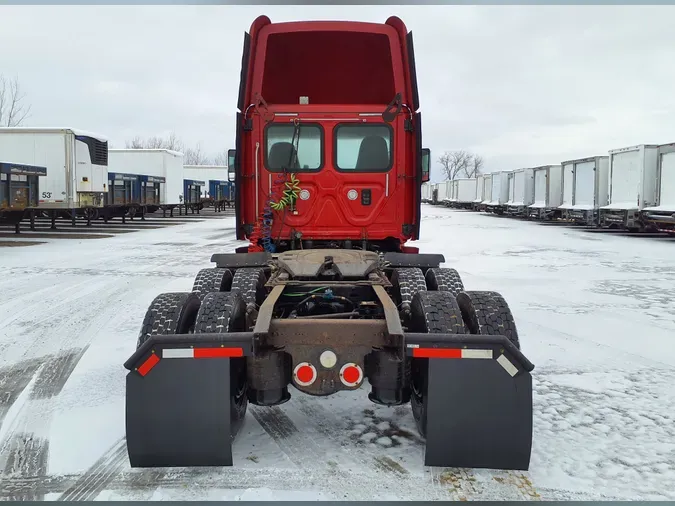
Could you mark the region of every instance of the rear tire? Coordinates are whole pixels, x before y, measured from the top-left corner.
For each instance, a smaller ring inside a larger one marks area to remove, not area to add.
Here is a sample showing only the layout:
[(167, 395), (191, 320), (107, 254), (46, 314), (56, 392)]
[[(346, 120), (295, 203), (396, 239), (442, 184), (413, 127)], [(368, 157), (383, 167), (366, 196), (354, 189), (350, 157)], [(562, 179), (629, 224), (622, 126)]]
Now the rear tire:
[[(242, 297), (238, 292), (214, 292), (205, 294), (195, 321), (195, 334), (210, 333), (219, 333), (242, 332), (246, 331), (246, 306)], [(230, 358), (230, 402), (231, 408), (230, 427), (232, 439), (238, 432), (244, 419), (248, 405), (247, 390), (247, 370), (245, 357)]]
[(520, 344), (515, 322), (509, 307), (504, 298), (498, 292), (484, 291), (461, 292), (457, 297), (457, 302), (461, 310), (462, 316), (471, 334), (490, 335), (504, 335), (513, 343), (516, 348), (520, 350)]
[(230, 291), (232, 292), (239, 291), (243, 299), (246, 304), (253, 304), (259, 307), (263, 302), (266, 296), (265, 284), (267, 281), (264, 270), (260, 268), (241, 268), (236, 270), (231, 286)]
[(137, 349), (153, 335), (187, 334), (192, 331), (200, 305), (199, 297), (192, 293), (184, 293), (167, 293), (161, 294), (154, 299), (147, 310), (137, 342)]
[(195, 279), (192, 290), (202, 301), (208, 293), (217, 292), (229, 292), (232, 285), (233, 276), (231, 270), (224, 268), (208, 268), (199, 271)]
[(460, 276), (457, 270), (450, 268), (430, 268), (425, 275), (427, 289), (431, 291), (450, 291), (455, 297), (464, 290), (464, 286)]
[[(411, 332), (465, 334), (465, 327), (459, 306), (453, 294), (447, 291), (419, 292), (413, 299), (411, 310)], [(428, 359), (411, 358), (411, 406), (414, 418), (419, 432), (422, 437), (426, 437), (427, 414), (426, 405), (428, 374)]]
[(406, 305), (410, 307), (414, 297), (417, 293), (426, 291), (427, 287), (423, 273), (421, 269), (417, 267), (411, 268), (395, 268), (392, 275), (391, 281), (394, 286), (395, 294), (395, 300), (401, 310), (401, 305)]

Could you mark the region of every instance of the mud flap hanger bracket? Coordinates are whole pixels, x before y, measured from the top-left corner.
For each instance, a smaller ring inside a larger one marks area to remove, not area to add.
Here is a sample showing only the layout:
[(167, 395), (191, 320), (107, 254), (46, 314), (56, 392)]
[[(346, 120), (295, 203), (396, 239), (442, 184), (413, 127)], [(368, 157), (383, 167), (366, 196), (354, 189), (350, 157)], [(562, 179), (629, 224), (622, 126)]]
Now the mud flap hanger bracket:
[(154, 335), (144, 342), (124, 364), (125, 368), (130, 371), (137, 371), (142, 377), (146, 374), (163, 358), (169, 356), (173, 358), (181, 357), (202, 358), (233, 358), (252, 355), (253, 332), (240, 332), (238, 333), (221, 333)]
[(513, 377), (524, 372), (531, 372), (535, 367), (524, 355), (506, 336), (496, 335), (449, 334), (405, 333), (405, 340), (406, 355), (415, 358), (433, 358), (460, 359), (464, 358), (483, 359), (492, 359), (497, 361), (501, 367)]

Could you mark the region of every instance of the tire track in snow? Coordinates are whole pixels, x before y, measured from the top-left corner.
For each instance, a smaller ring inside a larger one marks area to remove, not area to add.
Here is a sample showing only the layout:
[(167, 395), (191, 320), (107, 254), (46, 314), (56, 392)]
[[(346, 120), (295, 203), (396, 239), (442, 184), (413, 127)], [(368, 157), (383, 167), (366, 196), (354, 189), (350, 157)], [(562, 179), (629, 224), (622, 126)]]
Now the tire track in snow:
[[(34, 424), (38, 424), (42, 428), (49, 426), (54, 412), (53, 400), (62, 390), (87, 348), (69, 350), (48, 358), (36, 371), (33, 384), (28, 396), (26, 404), (22, 405), (15, 421), (16, 426), (9, 431), (5, 442), (0, 442), (2, 453), (7, 456), (5, 463), (3, 474), (10, 476), (45, 477), (47, 473), (47, 469), (49, 453), (49, 443), (47, 439), (36, 434)], [(16, 496), (15, 500), (43, 500), (44, 496), (32, 492), (23, 496)], [(35, 412), (31, 413), (31, 403), (37, 401), (40, 409)]]
[(58, 501), (90, 501), (95, 500), (100, 493), (105, 490), (126, 465), (127, 458), (126, 439), (122, 438), (114, 445), (88, 470), (71, 486), (58, 498)]
[[(14, 433), (3, 447), (3, 453), (7, 453), (7, 461), (3, 473), (3, 478), (1, 481), (5, 482), (5, 476), (26, 476), (35, 477), (39, 479), (46, 477), (48, 459), (49, 455), (49, 443), (46, 439), (37, 437), (33, 434), (19, 433)], [(22, 493), (9, 495), (6, 500), (23, 501), (40, 501), (44, 500), (44, 493), (34, 490), (29, 489)]]
[(249, 410), (255, 419), (265, 431), (275, 442), (286, 456), (298, 467), (315, 469), (322, 462), (326, 465), (326, 453), (318, 446), (314, 440), (306, 434), (300, 432), (294, 423), (282, 410), (279, 406), (267, 407), (261, 407), (250, 405)]
[[(325, 439), (333, 442), (333, 446), (340, 448), (345, 457), (356, 464), (362, 472), (379, 475), (383, 474), (396, 477), (394, 483), (404, 489), (419, 488), (419, 492), (416, 498), (420, 500), (448, 500), (453, 498), (446, 487), (432, 486), (420, 486), (419, 477), (414, 475), (390, 456), (381, 454), (385, 447), (373, 448), (366, 445), (358, 445), (352, 440), (345, 424), (345, 420), (340, 418), (320, 405), (316, 400), (310, 398), (298, 397), (299, 404), (298, 409), (306, 418), (311, 429), (317, 432)], [(433, 480), (429, 480), (425, 475), (420, 478), (430, 485), (436, 485)], [(422, 458), (424, 454), (416, 450), (414, 445), (409, 446), (411, 452), (419, 453)], [(395, 489), (391, 484), (387, 484), (389, 491), (393, 493)]]
[(44, 367), (39, 372), (30, 395), (30, 399), (40, 400), (45, 399), (51, 399), (60, 394), (77, 365), (88, 349), (89, 345), (82, 348), (67, 350), (58, 354), (45, 363)]
[(190, 273), (173, 272), (164, 270), (156, 271), (143, 270), (133, 271), (129, 271), (109, 269), (102, 269), (92, 268), (88, 269), (66, 268), (50, 268), (28, 267), (22, 268), (18, 267), (9, 269), (8, 276), (43, 275), (70, 276), (87, 276), (98, 277), (98, 276), (127, 278), (136, 278), (140, 276), (149, 277), (178, 278), (189, 277)]
[(21, 309), (12, 312), (10, 317), (3, 318), (1, 328), (9, 329), (15, 326), (31, 329), (35, 322), (41, 322), (50, 319), (50, 315), (57, 315), (59, 320), (66, 318), (68, 313), (67, 308), (71, 307), (79, 300), (89, 296), (97, 291), (97, 286), (92, 286), (91, 280), (83, 280), (79, 282), (70, 284), (69, 283), (67, 291), (55, 291), (53, 287), (51, 291), (47, 291), (44, 296), (39, 298), (41, 305), (41, 310), (47, 309), (46, 313), (40, 310), (38, 318), (32, 316), (36, 314), (35, 299), (30, 300), (33, 303), (25, 303), (21, 305)]
[[(542, 499), (526, 473), (515, 471), (488, 470), (457, 468), (429, 468), (429, 483), (432, 487), (421, 487), (420, 500), (448, 499), (461, 500), (473, 500), (485, 498), (523, 500), (538, 500)], [(388, 448), (357, 444), (351, 440), (347, 431), (340, 427), (345, 421), (326, 409), (313, 399), (299, 398), (299, 409), (307, 418), (310, 424), (325, 437), (332, 440), (345, 451), (348, 456), (360, 462), (364, 469), (378, 468), (396, 474), (404, 479), (408, 472), (399, 462), (387, 455), (382, 455)], [(414, 457), (418, 456), (421, 462), (424, 458), (424, 443), (421, 439), (409, 434), (405, 430), (397, 429), (397, 424), (389, 418), (378, 415), (373, 416), (389, 422), (390, 426), (410, 441), (408, 455)]]
[(29, 359), (0, 369), (0, 426), (1, 426), (10, 408), (24, 389), (25, 389), (41, 364), (37, 359)]
[[(312, 430), (312, 426), (299, 428), (279, 406), (266, 407), (251, 406), (250, 410), (255, 419), (277, 444), (282, 451), (303, 473), (289, 472), (286, 483), (282, 485), (281, 489), (296, 488), (305, 480), (309, 480), (309, 486), (319, 486), (322, 492), (331, 494), (340, 499), (370, 499), (381, 497), (380, 492), (392, 494), (396, 497), (410, 496), (410, 486), (406, 483), (388, 483), (386, 479), (387, 475), (391, 476), (391, 469), (386, 461), (376, 464), (370, 463), (370, 470), (375, 472), (366, 472), (357, 460), (352, 460), (353, 466), (348, 470), (330, 458), (333, 456), (342, 456), (339, 447), (316, 431)], [(266, 479), (252, 483), (249, 488), (257, 488), (263, 485), (270, 487)], [(242, 488), (241, 484), (233, 488)]]

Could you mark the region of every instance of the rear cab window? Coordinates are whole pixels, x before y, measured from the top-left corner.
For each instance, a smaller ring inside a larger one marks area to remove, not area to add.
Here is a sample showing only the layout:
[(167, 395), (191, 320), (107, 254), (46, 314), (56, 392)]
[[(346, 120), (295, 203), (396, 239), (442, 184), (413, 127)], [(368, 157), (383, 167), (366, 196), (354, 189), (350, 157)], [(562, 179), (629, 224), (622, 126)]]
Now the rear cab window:
[(341, 123), (334, 128), (334, 163), (336, 170), (352, 172), (386, 172), (392, 168), (392, 158), (393, 128), (385, 123), (367, 124)]
[(280, 172), (284, 170), (296, 172), (313, 172), (321, 170), (324, 164), (324, 131), (321, 125), (313, 123), (302, 123), (298, 129), (299, 139), (293, 138), (296, 127), (292, 124), (271, 123), (265, 127), (265, 141), (264, 164), (268, 171), (275, 172)]

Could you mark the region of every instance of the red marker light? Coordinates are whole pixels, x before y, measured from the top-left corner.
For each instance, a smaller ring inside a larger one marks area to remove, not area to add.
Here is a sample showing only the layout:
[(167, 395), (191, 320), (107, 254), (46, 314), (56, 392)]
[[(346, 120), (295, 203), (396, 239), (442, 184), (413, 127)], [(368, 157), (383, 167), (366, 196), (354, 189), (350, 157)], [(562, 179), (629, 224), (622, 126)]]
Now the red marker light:
[(340, 374), (340, 378), (343, 384), (349, 387), (353, 387), (357, 385), (362, 381), (363, 377), (363, 372), (360, 366), (356, 364), (352, 363), (346, 363), (341, 369)]
[(316, 379), (317, 375), (316, 368), (312, 365), (306, 362), (297, 364), (294, 370), (294, 378), (296, 383), (302, 386), (308, 386), (312, 384)]

